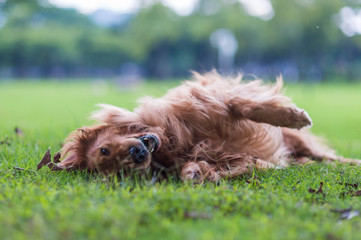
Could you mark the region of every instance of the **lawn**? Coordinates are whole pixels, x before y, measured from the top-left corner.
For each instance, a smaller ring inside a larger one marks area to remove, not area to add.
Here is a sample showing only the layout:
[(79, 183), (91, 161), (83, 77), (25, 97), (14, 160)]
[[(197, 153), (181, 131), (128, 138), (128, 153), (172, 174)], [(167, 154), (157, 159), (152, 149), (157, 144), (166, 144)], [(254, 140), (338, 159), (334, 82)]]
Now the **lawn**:
[[(137, 98), (144, 95), (159, 96), (176, 83), (144, 83), (136, 88), (122, 88), (114, 84), (101, 82), (90, 82), (25, 81), (0, 83), (0, 239), (208, 239), (360, 239), (361, 232), (361, 197), (356, 196), (361, 188), (361, 167), (341, 165), (328, 165), (318, 164), (257, 172), (232, 180), (225, 180), (217, 184), (207, 184), (195, 186), (172, 181), (153, 184), (145, 181), (128, 179), (104, 181), (101, 176), (92, 176), (84, 172), (50, 172), (46, 167), (35, 173), (36, 165), (50, 146), (53, 154), (59, 150), (62, 142), (69, 132), (83, 125), (92, 124), (86, 118), (97, 103), (104, 102), (131, 109), (135, 107)], [(339, 153), (348, 157), (361, 158), (361, 84), (298, 85), (288, 85), (286, 93), (301, 107), (306, 109), (314, 121), (313, 132), (328, 138), (330, 143)], [(24, 133), (21, 137), (13, 131), (16, 126)], [(323, 193), (316, 193), (322, 181)], [(343, 214), (336, 211), (350, 209)], [(22, 167), (24, 172), (13, 167)], [(316, 191), (311, 194), (310, 187)]]

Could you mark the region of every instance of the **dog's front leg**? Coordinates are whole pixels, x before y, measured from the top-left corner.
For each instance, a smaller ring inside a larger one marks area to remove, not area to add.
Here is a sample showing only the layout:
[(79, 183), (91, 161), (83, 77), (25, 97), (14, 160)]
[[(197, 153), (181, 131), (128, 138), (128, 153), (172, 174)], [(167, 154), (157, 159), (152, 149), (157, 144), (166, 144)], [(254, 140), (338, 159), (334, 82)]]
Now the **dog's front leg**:
[(238, 118), (236, 119), (246, 118), (256, 122), (271, 124), (271, 125), (291, 128), (295, 128), (299, 129), (303, 127), (312, 125), (312, 121), (308, 115), (305, 111), (294, 106), (284, 106), (284, 104), (276, 95), (274, 97), (265, 101), (255, 101), (239, 97), (234, 97), (228, 101), (228, 106), (233, 117)]
[(184, 181), (191, 181), (195, 183), (201, 183), (205, 180), (207, 180), (211, 182), (215, 182), (219, 180), (220, 178), (219, 174), (214, 171), (214, 167), (204, 161), (195, 162), (191, 161), (183, 165), (181, 172), (181, 179)]

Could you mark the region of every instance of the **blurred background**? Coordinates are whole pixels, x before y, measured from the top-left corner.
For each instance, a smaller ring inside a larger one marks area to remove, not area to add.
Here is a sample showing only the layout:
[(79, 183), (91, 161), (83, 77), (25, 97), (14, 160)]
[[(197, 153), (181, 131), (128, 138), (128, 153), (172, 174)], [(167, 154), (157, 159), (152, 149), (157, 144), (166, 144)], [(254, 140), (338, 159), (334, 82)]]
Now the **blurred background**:
[(156, 79), (182, 78), (188, 76), (190, 70), (205, 71), (215, 68), (224, 73), (243, 72), (265, 78), (273, 78), (281, 73), (287, 81), (356, 81), (361, 79), (361, 0), (327, 0), (322, 1), (310, 0), (123, 0), (119, 1), (109, 0), (0, 0), (0, 80), (38, 78), (119, 78), (126, 75), (127, 81), (136, 81), (141, 78)]

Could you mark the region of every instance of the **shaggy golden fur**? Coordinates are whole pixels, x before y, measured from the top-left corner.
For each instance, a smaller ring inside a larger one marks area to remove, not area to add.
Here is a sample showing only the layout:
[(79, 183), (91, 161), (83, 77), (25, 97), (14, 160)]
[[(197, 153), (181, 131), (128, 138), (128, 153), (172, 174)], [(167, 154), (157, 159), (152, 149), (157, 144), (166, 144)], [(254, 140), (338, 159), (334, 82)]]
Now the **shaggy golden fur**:
[(305, 111), (296, 107), (289, 99), (281, 94), (282, 82), (280, 77), (275, 85), (266, 85), (260, 80), (245, 82), (241, 80), (241, 76), (233, 78), (225, 78), (214, 72), (202, 75), (194, 72), (194, 80), (185, 82), (180, 86), (170, 90), (166, 95), (160, 98), (143, 98), (139, 107), (133, 112), (110, 105), (100, 105), (101, 110), (93, 114), (93, 118), (102, 123), (96, 126), (85, 127), (71, 134), (62, 150), (64, 158), (59, 166), (96, 170), (107, 174), (135, 170), (142, 171), (147, 169), (176, 174), (184, 180), (202, 181), (206, 179), (210, 181), (216, 181), (223, 177), (233, 177), (249, 171), (254, 168), (272, 168), (278, 166), (284, 167), (293, 162), (302, 164), (311, 160), (324, 160), (357, 163), (357, 161), (336, 156), (333, 151), (303, 127), (312, 125), (311, 119)]

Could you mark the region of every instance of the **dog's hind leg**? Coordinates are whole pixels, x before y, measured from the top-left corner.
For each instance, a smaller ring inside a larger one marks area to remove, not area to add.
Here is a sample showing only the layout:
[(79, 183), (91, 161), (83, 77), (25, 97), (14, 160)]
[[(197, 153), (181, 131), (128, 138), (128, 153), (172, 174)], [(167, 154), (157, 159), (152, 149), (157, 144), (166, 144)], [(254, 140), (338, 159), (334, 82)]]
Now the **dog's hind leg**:
[(282, 130), (284, 142), (287, 148), (295, 158), (297, 164), (304, 164), (312, 161), (313, 160), (318, 161), (322, 161), (328, 163), (334, 162), (347, 163), (357, 165), (361, 165), (361, 161), (356, 159), (348, 159), (341, 156), (337, 156), (332, 149), (322, 142), (322, 139), (311, 134), (307, 129), (299, 130), (284, 128)]
[(295, 128), (299, 129), (303, 127), (312, 125), (312, 121), (308, 115), (305, 111), (294, 106), (285, 106), (284, 102), (284, 98), (281, 96), (274, 96), (269, 98), (265, 101), (256, 101), (236, 96), (228, 100), (227, 105), (230, 110), (231, 114), (234, 118), (239, 119), (246, 118), (256, 122), (271, 124), (271, 125), (291, 128)]

